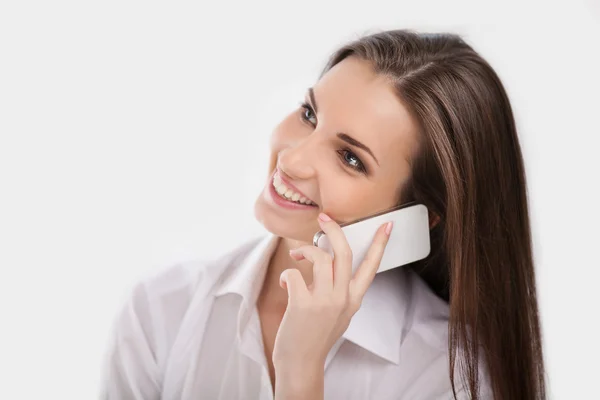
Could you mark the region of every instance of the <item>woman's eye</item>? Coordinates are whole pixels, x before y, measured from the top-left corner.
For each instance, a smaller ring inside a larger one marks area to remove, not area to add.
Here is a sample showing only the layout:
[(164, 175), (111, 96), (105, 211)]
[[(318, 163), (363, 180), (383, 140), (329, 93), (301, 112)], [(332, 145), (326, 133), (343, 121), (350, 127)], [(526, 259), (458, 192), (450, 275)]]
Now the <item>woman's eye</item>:
[[(308, 122), (312, 124), (312, 125), (316, 125), (317, 121), (316, 122), (316, 117), (312, 108), (308, 103), (304, 102), (302, 104), (301, 102), (302, 111), (301, 116), (303, 120)], [(310, 120), (312, 119), (310, 118), (314, 118), (314, 122)]]
[[(367, 173), (366, 168), (362, 162), (353, 152), (348, 149), (342, 149), (337, 151), (343, 163), (354, 170), (366, 175)], [(300, 105), (302, 109), (301, 112), (301, 119), (306, 122), (310, 123), (313, 127), (317, 125), (316, 117), (314, 111), (312, 107), (309, 103), (305, 102), (301, 102)]]
[(366, 168), (360, 159), (351, 151), (347, 149), (343, 149), (338, 151), (338, 153), (343, 162), (353, 169), (359, 172), (366, 174)]

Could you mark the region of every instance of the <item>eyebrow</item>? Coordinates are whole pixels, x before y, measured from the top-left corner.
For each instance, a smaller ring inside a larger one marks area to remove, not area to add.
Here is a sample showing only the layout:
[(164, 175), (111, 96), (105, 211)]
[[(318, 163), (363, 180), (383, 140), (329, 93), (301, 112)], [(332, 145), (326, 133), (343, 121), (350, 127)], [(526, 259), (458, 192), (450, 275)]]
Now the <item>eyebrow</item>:
[[(379, 162), (369, 147), (345, 133), (340, 132), (336, 135), (338, 138), (351, 145), (361, 149), (368, 153), (375, 161), (379, 167)], [(309, 96), (315, 113), (318, 112), (316, 100), (314, 95), (314, 91), (312, 87), (308, 89)]]
[(367, 146), (348, 135), (344, 133), (337, 133), (337, 137), (351, 145), (352, 145), (361, 149), (365, 151), (369, 154), (370, 154), (377, 164), (379, 167), (379, 163), (377, 159), (372, 152)]

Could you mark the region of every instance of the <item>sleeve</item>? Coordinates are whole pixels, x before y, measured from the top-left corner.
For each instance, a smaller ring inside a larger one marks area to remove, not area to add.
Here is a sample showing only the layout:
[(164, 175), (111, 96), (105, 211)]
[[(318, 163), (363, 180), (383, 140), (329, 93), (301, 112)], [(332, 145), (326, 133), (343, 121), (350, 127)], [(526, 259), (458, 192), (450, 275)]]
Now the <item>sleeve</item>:
[(147, 291), (143, 283), (138, 283), (130, 293), (126, 301), (117, 314), (114, 321), (108, 347), (104, 357), (104, 361), (101, 379), (100, 396), (101, 400), (149, 400), (160, 399), (160, 373), (156, 359), (151, 326), (152, 324), (149, 301)]

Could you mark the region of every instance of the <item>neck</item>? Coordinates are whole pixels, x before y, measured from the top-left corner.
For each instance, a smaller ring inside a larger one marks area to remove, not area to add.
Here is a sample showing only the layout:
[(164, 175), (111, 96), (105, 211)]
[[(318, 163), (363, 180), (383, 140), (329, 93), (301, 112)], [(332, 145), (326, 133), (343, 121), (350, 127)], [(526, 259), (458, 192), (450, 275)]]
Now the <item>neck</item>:
[(262, 300), (266, 300), (266, 303), (274, 307), (286, 307), (288, 298), (287, 291), (279, 285), (280, 276), (283, 271), (290, 268), (295, 268), (300, 271), (308, 287), (312, 283), (313, 275), (313, 267), (312, 263), (306, 260), (296, 261), (289, 256), (289, 250), (311, 243), (281, 237), (270, 260), (261, 292), (261, 296)]

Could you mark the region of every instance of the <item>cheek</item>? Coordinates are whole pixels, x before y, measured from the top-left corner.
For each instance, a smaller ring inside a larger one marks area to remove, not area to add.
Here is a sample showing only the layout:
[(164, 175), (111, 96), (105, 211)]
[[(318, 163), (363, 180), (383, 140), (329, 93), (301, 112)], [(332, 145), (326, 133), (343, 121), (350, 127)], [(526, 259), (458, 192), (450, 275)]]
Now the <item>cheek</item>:
[(335, 220), (339, 222), (346, 222), (358, 218), (365, 208), (368, 208), (369, 198), (365, 192), (366, 186), (357, 179), (347, 175), (343, 171), (339, 171), (335, 165), (330, 165), (325, 170), (330, 171), (326, 174), (321, 174), (319, 184), (321, 192), (321, 205), (326, 213)]
[(339, 223), (349, 222), (383, 210), (391, 207), (396, 206), (394, 189), (381, 184), (377, 185), (361, 181), (351, 177), (345, 177), (341, 174), (334, 176), (330, 176), (322, 180), (322, 205), (326, 213)]

